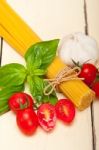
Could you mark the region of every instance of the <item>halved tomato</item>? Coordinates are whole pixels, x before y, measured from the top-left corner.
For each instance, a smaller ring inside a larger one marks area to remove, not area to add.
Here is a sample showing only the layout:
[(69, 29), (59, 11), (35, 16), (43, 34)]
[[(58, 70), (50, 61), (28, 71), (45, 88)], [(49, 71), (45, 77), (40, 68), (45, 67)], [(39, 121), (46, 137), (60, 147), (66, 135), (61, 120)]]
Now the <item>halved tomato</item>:
[(45, 131), (49, 131), (53, 129), (56, 123), (56, 117), (55, 106), (52, 105), (48, 103), (44, 104), (42, 104), (39, 108), (37, 113), (38, 119), (38, 121), (40, 125)]
[(68, 99), (60, 99), (57, 103), (55, 107), (56, 108), (56, 112), (57, 118), (65, 122), (66, 123), (71, 123), (73, 120), (75, 116), (75, 108), (72, 102)]

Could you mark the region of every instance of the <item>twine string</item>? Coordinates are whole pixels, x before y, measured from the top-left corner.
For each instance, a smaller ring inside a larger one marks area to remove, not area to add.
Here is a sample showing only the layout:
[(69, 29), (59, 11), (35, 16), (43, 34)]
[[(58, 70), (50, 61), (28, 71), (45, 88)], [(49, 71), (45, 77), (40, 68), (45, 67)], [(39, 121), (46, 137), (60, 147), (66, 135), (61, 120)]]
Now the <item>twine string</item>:
[(60, 83), (72, 80), (82, 80), (85, 78), (78, 78), (78, 74), (79, 75), (81, 71), (80, 67), (77, 67), (77, 66), (73, 68), (68, 67), (66, 66), (63, 70), (58, 73), (55, 78), (51, 79), (46, 79), (44, 80), (49, 82), (49, 84), (45, 87), (43, 93), (44, 91), (44, 95), (49, 95), (56, 89), (56, 85), (57, 87)]

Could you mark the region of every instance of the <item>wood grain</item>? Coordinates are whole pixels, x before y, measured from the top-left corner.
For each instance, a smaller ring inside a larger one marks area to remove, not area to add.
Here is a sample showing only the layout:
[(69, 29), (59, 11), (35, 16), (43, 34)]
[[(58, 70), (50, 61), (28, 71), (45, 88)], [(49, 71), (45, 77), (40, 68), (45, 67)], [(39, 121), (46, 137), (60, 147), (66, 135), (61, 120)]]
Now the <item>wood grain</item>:
[[(88, 27), (89, 35), (93, 37), (97, 42), (99, 47), (99, 18), (98, 20), (99, 16), (98, 18), (99, 12), (99, 1), (97, 0), (86, 0), (87, 8), (88, 23)], [(99, 113), (99, 99), (97, 99), (94, 103), (92, 109), (93, 119), (93, 123), (94, 139), (94, 148), (95, 150), (99, 150), (99, 117), (98, 119)]]
[[(91, 126), (92, 126), (92, 146), (93, 146), (93, 150), (96, 150), (96, 133), (95, 133), (95, 122), (94, 122), (94, 106), (93, 106), (93, 103), (91, 104), (91, 106), (90, 106), (90, 111), (91, 111), (91, 122), (92, 123)], [(88, 1), (84, 0), (85, 32), (86, 35), (91, 35), (89, 34), (89, 27), (90, 25), (89, 25), (89, 11), (88, 10), (87, 4), (89, 5), (89, 3), (87, 3)], [(88, 25), (89, 25), (89, 26)]]

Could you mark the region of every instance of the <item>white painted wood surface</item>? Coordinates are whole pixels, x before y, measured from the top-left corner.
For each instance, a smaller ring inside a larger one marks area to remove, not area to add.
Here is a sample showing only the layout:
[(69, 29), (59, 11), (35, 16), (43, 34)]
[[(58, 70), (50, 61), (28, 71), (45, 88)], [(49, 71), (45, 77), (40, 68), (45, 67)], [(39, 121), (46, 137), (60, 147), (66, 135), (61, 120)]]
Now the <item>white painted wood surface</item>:
[[(98, 47), (99, 45), (99, 18), (98, 20), (99, 16), (99, 0), (88, 0), (86, 1), (87, 3), (87, 9), (88, 21), (88, 25), (89, 35), (93, 36), (97, 41), (98, 43)], [(99, 150), (99, 99), (97, 99), (93, 105), (93, 112), (94, 118), (93, 120), (94, 124), (93, 123), (94, 127), (94, 134), (95, 140), (96, 150)]]
[[(94, 150), (93, 147), (93, 140), (92, 129), (91, 114), (90, 108), (89, 108), (82, 112), (77, 111), (75, 120), (71, 126), (66, 126), (61, 123), (62, 122), (57, 122), (57, 124), (55, 130), (51, 133), (50, 134), (46, 133), (39, 128), (37, 132), (34, 136), (30, 137), (27, 137), (22, 134), (21, 133), (18, 129), (16, 124), (15, 117), (12, 112), (10, 112), (0, 117), (0, 148), (3, 150), (22, 150), (20, 149), (27, 150), (33, 150), (31, 149), (38, 150), (90, 150)], [(44, 40), (46, 40), (54, 38), (60, 38), (67, 34), (74, 32), (85, 32), (85, 28), (84, 5), (84, 0), (76, 0), (76, 2), (73, 0), (27, 0), (20, 0), (22, 1), (16, 0), (7, 0), (8, 2), (33, 29), (33, 30), (37, 32), (40, 37)], [(23, 58), (12, 49), (8, 44), (4, 42), (3, 44), (2, 57), (2, 65), (13, 62), (16, 62), (24, 64), (24, 62)], [(99, 109), (99, 101), (94, 104), (95, 111), (94, 109), (95, 128), (97, 133), (96, 132), (97, 142), (97, 149), (95, 150), (99, 150), (99, 123), (98, 119)], [(93, 35), (97, 40), (98, 34), (99, 33), (95, 34), (94, 27), (92, 27), (92, 33), (90, 30), (91, 30), (91, 26), (90, 25), (89, 29), (90, 36), (91, 35)], [(87, 11), (91, 12), (92, 2), (89, 6), (89, 2), (93, 0), (89, 0), (87, 4), (89, 10)], [(92, 18), (90, 19), (91, 16), (89, 12), (88, 14), (88, 18), (89, 24), (87, 25), (91, 24)]]

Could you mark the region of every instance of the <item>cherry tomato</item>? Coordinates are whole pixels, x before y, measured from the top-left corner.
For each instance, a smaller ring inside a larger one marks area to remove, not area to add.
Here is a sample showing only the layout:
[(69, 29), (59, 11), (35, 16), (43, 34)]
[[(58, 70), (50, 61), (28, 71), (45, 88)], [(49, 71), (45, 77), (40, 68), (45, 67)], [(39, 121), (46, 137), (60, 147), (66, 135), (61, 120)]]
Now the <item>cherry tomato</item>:
[(20, 93), (16, 93), (11, 96), (8, 103), (9, 103), (9, 105), (10, 109), (14, 111), (14, 112), (18, 112), (21, 108), (20, 109), (20, 104), (24, 107), (22, 108), (30, 107), (28, 108), (33, 108), (33, 100), (31, 96), (25, 93), (21, 92)]
[(19, 111), (18, 112), (16, 118), (17, 124), (20, 129), (24, 134), (31, 135), (36, 131), (38, 124), (38, 119), (36, 113), (32, 110), (34, 109), (27, 108)]
[(98, 81), (94, 83), (92, 87), (92, 89), (95, 93), (97, 98), (98, 96), (99, 98), (99, 81)]
[(73, 120), (75, 116), (75, 108), (72, 102), (68, 99), (60, 99), (57, 103), (55, 107), (56, 107), (56, 112), (57, 118), (58, 118), (64, 122), (67, 123), (71, 123)]
[(84, 82), (89, 86), (92, 84), (96, 77), (97, 69), (93, 64), (86, 63), (88, 64), (83, 64), (81, 72), (79, 76), (79, 77), (84, 78)]
[(45, 131), (49, 131), (53, 129), (56, 123), (56, 117), (55, 106), (54, 106), (50, 104), (46, 103), (47, 104), (42, 104), (39, 108), (37, 113), (38, 119), (40, 125)]

